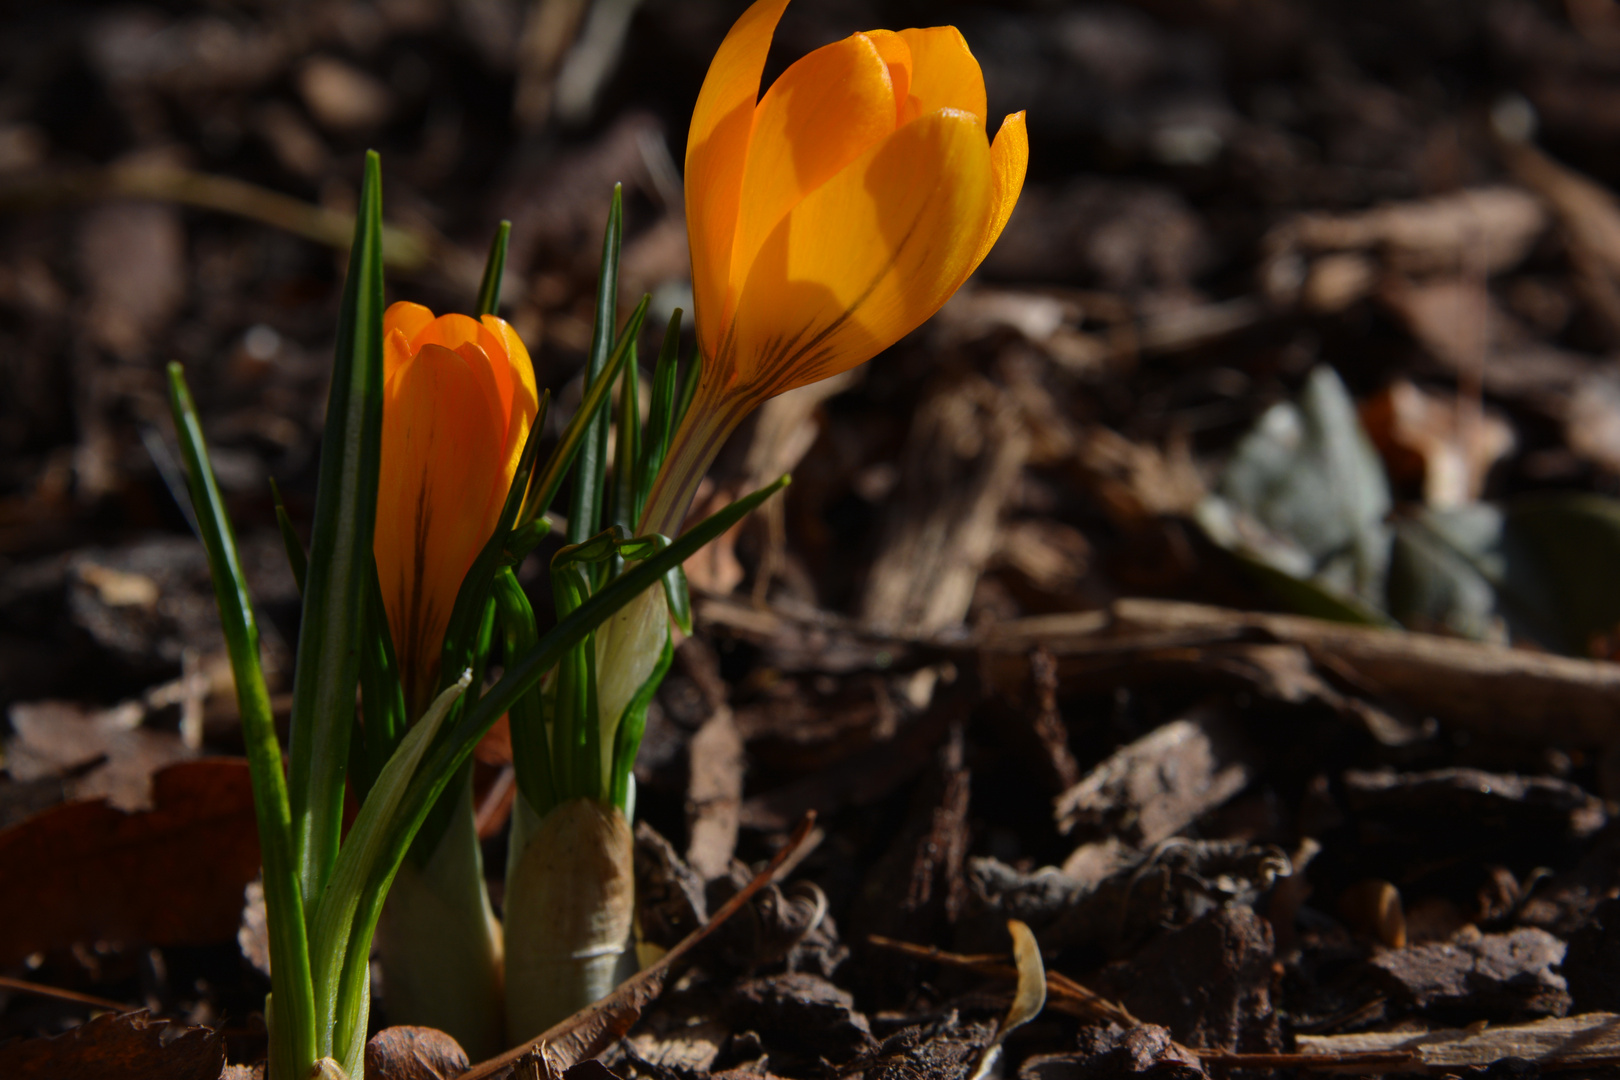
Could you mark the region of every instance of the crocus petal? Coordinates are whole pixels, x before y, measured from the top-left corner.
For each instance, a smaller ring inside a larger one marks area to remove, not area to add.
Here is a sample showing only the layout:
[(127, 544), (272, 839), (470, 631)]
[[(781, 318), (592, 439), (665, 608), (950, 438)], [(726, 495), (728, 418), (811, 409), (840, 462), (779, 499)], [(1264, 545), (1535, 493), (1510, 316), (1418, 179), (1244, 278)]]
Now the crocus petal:
[(383, 323), (385, 336), (396, 329), (400, 330), (408, 342), (414, 339), (422, 329), (435, 320), (431, 309), (422, 305), (406, 301), (399, 301), (390, 305), (385, 311)]
[(385, 388), (396, 378), (401, 370), (409, 365), (414, 356), (408, 337), (400, 328), (386, 329), (385, 321), (384, 358), (384, 372), (383, 376)]
[(758, 250), (780, 221), (806, 196), (895, 129), (896, 106), (886, 63), (871, 39), (858, 34), (813, 51), (790, 66), (767, 91), (757, 107), (742, 185), (738, 224), (733, 244), (727, 303), (721, 322), (727, 322)]
[(960, 32), (953, 25), (923, 29), (908, 29), (898, 32), (911, 49), (912, 72), (906, 120), (943, 108), (959, 109), (975, 114), (984, 128), (988, 128), (986, 91), (981, 69)]
[(870, 39), (879, 52), (888, 68), (896, 107), (896, 126), (913, 118), (903, 115), (910, 91), (913, 59), (905, 39), (895, 32), (886, 30), (865, 31), (864, 36)]
[(694, 304), (703, 355), (713, 357), (718, 343), (734, 232), (737, 222), (742, 176), (763, 69), (774, 30), (789, 0), (757, 0), (732, 27), (710, 66), (693, 113), (685, 158), (686, 208), (693, 273)]
[(481, 318), (484, 325), (498, 342), (505, 360), (504, 366), (496, 359), (497, 368), (505, 367), (510, 373), (512, 381), (512, 393), (507, 434), (507, 476), (514, 472), (530, 427), (538, 411), (538, 395), (532, 362), (526, 348), (510, 324), (492, 315), (486, 315)]
[[(504, 339), (486, 324), (467, 316), (453, 313), (440, 316), (420, 331), (412, 343), (412, 347), (419, 349), (427, 344), (437, 344), (457, 352), (465, 344), (475, 345), (487, 359), (487, 365), (497, 392), (500, 413), (504, 418), (514, 415), (513, 405), (522, 391), (517, 373), (508, 361)], [(507, 422), (503, 420), (502, 435), (507, 432)]]
[(992, 248), (1005, 226), (1016, 204), (1026, 176), (1029, 150), (1024, 110), (1006, 117), (991, 147), (992, 191), (990, 220), (970, 269), (976, 269)]
[(499, 415), (488, 375), (478, 377), (476, 346), (464, 345), (460, 353), (429, 343), (391, 381), (385, 399), (374, 550), (395, 647), (408, 674), (407, 699), (417, 709), (431, 699), (438, 672), (439, 650), (461, 579), (492, 530), (504, 494), (502, 430), (505, 418)]
[(821, 379), (862, 363), (910, 331), (940, 307), (967, 273), (987, 226), (991, 197), (989, 149), (978, 118), (960, 110), (939, 110), (902, 127), (803, 200), (763, 245), (740, 299), (737, 314), (722, 344), (720, 369), (735, 369), (740, 391), (754, 401)]

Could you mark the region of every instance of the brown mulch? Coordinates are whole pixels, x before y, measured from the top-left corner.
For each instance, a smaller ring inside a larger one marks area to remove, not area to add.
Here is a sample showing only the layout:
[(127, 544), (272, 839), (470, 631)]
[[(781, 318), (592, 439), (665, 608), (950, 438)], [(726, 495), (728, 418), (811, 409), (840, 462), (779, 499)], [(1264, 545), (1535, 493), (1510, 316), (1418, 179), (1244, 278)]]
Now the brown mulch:
[[(697, 621), (652, 709), (637, 771), (639, 924), (650, 944), (670, 949), (746, 885), (812, 809), (818, 820), (784, 875), (713, 933), (595, 1065), (556, 1061), (572, 1079), (971, 1077), (986, 1060), (1015, 989), (1009, 918), (1033, 929), (1047, 965), (1047, 1009), (1000, 1044), (999, 1073), (1025, 1080), (1350, 1071), (1512, 1075), (1620, 1064), (1620, 839), (1619, 565), (1602, 546), (1546, 558), (1527, 594), (1491, 575), (1518, 547), (1423, 562), (1426, 524), (1563, 494), (1620, 494), (1620, 7), (1606, 0), (1207, 0), (1088, 4), (798, 0), (784, 20), (767, 78), (800, 53), (860, 28), (955, 22), (984, 64), (993, 115), (1028, 109), (1032, 170), (1016, 215), (978, 277), (931, 322), (859, 371), (769, 404), (739, 433), (714, 470), (713, 501), (793, 471), (790, 491), (690, 565)], [(465, 308), (496, 221), (514, 222), (504, 309), (563, 406), (578, 400), (598, 247), (612, 182), (626, 190), (625, 299), (653, 292), (654, 323), (689, 301), (679, 184), (689, 106), (740, 0), (645, 0), (596, 70), (583, 0), (390, 0), (373, 4), (31, 5), (0, 14), (0, 1076), (243, 1076), (264, 1053), (262, 907), (234, 702), (203, 556), (180, 505), (161, 365), (187, 365), (261, 610), (272, 695), (286, 709), (299, 610), (267, 493), (274, 476), (300, 525), (309, 517), (341, 274), (330, 225), (354, 205), (363, 148), (382, 151), (387, 218), (403, 230), (389, 297)], [(1308, 549), (1314, 511), (1244, 547), (1211, 524), (1212, 493), (1234, 502), (1231, 464), (1320, 399), (1320, 369), (1336, 371), (1367, 441), (1362, 473), (1282, 472), (1297, 493), (1379, 476), (1388, 493), (1344, 543), (1395, 534), (1391, 593), (1350, 597), (1383, 627), (1323, 621), (1320, 595), (1280, 590), (1255, 553)], [(393, 1030), (368, 1055), (368, 1076), (454, 1076), (466, 1063), (429, 1032)], [(479, 752), (480, 832), (497, 900), (512, 786), (498, 739)], [(548, 611), (542, 548), (520, 577)]]

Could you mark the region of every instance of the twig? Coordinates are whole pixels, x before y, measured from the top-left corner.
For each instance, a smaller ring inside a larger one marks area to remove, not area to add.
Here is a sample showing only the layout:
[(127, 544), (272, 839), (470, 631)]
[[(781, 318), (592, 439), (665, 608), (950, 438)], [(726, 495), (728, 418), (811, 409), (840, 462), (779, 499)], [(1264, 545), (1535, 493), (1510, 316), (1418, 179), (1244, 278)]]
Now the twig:
[[(1051, 1006), (1086, 1016), (1093, 1016), (1116, 1021), (1128, 1027), (1140, 1026), (1141, 1022), (1122, 1006), (1099, 995), (1063, 974), (1048, 970), (1045, 975)], [(1016, 980), (1019, 974), (1015, 967), (992, 955), (965, 955), (877, 935), (869, 935), (868, 940), (872, 945), (898, 952), (913, 958), (957, 966), (988, 976)]]

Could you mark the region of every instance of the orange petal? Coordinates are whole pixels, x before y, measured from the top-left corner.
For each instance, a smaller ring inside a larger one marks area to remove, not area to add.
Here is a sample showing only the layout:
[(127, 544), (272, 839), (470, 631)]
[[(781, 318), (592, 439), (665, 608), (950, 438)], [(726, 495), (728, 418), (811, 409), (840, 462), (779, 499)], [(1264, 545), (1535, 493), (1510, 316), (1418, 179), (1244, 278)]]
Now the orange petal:
[(479, 341), (480, 331), (484, 329), (480, 322), (466, 315), (457, 313), (446, 313), (421, 326), (411, 338), (412, 347), (419, 349), (426, 344), (437, 344), (453, 350), (458, 345), (467, 341)]
[(478, 357), (452, 351), (429, 343), (392, 380), (384, 407), (377, 518), (374, 547), (390, 628), (406, 675), (408, 701), (414, 711), (424, 707), (434, 691), (443, 634), (462, 578), (492, 529), (504, 491), (501, 430), (504, 418), (497, 414), (488, 379), (477, 376)]
[(398, 326), (388, 330), (385, 318), (384, 363), (384, 384), (386, 388), (403, 368), (409, 364), (414, 356), (408, 337)]
[(807, 54), (788, 68), (763, 96), (756, 111), (742, 187), (738, 223), (732, 251), (727, 304), (722, 322), (729, 322), (735, 301), (759, 248), (783, 217), (806, 196), (895, 129), (896, 107), (887, 65), (873, 41), (858, 33)]
[(722, 365), (737, 369), (744, 394), (756, 400), (828, 377), (865, 361), (920, 324), (943, 304), (966, 274), (987, 225), (991, 201), (989, 149), (978, 118), (966, 112), (941, 109), (903, 127), (804, 199), (763, 245), (741, 297), (734, 322), (722, 346)]
[[(510, 372), (513, 388), (507, 432), (509, 474), (514, 471), (530, 426), (538, 412), (538, 395), (533, 365), (526, 348), (513, 328), (507, 322), (492, 315), (484, 315), (481, 321), (499, 343), (501, 353), (492, 355), (504, 356), (505, 368)], [(498, 369), (503, 366), (498, 359), (495, 364)]]
[[(457, 352), (463, 344), (475, 344), (484, 355), (497, 392), (500, 413), (504, 417), (511, 415), (514, 399), (519, 391), (518, 381), (505, 357), (505, 344), (503, 339), (482, 322), (461, 314), (447, 314), (439, 317), (419, 332), (411, 344), (418, 349), (431, 342)], [(507, 428), (503, 426), (501, 430), (503, 436)], [(493, 362), (499, 357), (500, 363)]]
[(914, 117), (901, 117), (910, 92), (912, 61), (910, 49), (903, 37), (893, 31), (883, 30), (866, 31), (864, 35), (870, 39), (879, 52), (888, 68), (894, 97), (897, 108), (896, 126)]
[(407, 341), (413, 340), (423, 328), (434, 320), (433, 312), (425, 306), (407, 301), (399, 301), (390, 305), (385, 311), (383, 323), (385, 335), (396, 329), (401, 330)]
[(987, 255), (1003, 230), (1017, 202), (1026, 176), (1029, 150), (1024, 110), (1006, 117), (991, 147), (992, 191), (990, 220), (970, 269), (976, 269)]
[(960, 32), (953, 25), (924, 29), (908, 29), (898, 32), (911, 49), (912, 73), (909, 98), (902, 115), (904, 121), (944, 108), (962, 109), (977, 116), (982, 126), (987, 127), (987, 99), (982, 72)]
[(703, 355), (713, 358), (718, 343), (744, 167), (761, 76), (774, 30), (789, 0), (757, 0), (732, 27), (712, 61), (695, 106), (689, 132), (685, 164), (686, 209), (693, 275), (694, 313)]

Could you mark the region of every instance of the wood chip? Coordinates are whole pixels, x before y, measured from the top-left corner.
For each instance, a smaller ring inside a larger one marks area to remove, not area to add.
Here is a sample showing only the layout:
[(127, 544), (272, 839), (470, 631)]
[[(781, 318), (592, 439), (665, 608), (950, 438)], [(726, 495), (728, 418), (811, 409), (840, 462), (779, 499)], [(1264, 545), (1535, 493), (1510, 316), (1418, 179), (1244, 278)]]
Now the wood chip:
[(1298, 1035), (1297, 1046), (1309, 1054), (1334, 1055), (1398, 1051), (1415, 1052), (1416, 1060), (1409, 1066), (1397, 1066), (1388, 1071), (1416, 1072), (1487, 1065), (1510, 1057), (1546, 1066), (1610, 1065), (1620, 1060), (1620, 1014), (1601, 1012), (1565, 1018), (1548, 1019), (1520, 1025), (1459, 1029), (1439, 1029), (1421, 1033), (1406, 1032), (1372, 1033), (1328, 1036)]

